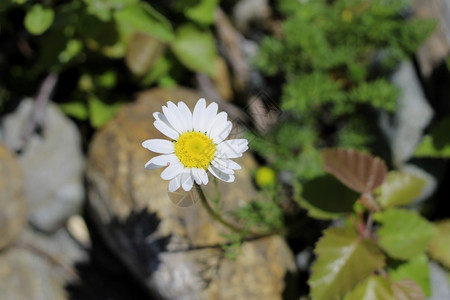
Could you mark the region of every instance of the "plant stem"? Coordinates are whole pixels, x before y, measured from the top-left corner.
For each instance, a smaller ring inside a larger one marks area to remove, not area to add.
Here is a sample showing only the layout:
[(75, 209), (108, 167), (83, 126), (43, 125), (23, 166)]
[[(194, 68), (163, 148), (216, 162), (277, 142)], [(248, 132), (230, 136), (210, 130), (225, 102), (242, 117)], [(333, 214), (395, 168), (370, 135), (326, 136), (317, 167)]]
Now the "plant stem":
[(212, 218), (231, 230), (237, 233), (241, 234), (245, 231), (243, 229), (236, 226), (223, 219), (218, 213), (217, 214), (213, 208), (212, 208), (207, 200), (205, 195), (203, 191), (198, 184), (195, 183), (195, 186), (199, 194), (202, 205), (203, 205), (208, 213)]
[(369, 212), (368, 218), (367, 221), (365, 228), (364, 234), (363, 236), (367, 238), (370, 238), (372, 234), (373, 218), (373, 212)]

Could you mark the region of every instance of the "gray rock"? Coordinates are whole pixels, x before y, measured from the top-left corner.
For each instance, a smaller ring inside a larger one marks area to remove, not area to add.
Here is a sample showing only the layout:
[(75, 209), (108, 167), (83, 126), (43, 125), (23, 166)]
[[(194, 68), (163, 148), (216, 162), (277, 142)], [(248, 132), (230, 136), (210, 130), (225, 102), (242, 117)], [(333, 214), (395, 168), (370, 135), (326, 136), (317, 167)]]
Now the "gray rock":
[[(54, 231), (61, 227), (70, 216), (78, 212), (84, 198), (84, 189), (82, 179), (84, 167), (84, 158), (81, 151), (81, 143), (79, 133), (75, 125), (66, 117), (62, 113), (55, 104), (49, 103), (45, 113), (45, 130), (43, 135), (32, 135), (24, 151), (19, 158), (25, 176), (26, 188), (26, 194), (29, 210), (29, 221), (40, 230), (50, 232)], [(30, 116), (33, 106), (33, 101), (29, 99), (22, 101), (16, 112), (5, 117), (2, 128), (2, 134), (5, 144), (12, 149), (16, 149), (21, 142), (21, 137), (26, 121)]]
[(16, 156), (0, 144), (0, 249), (2, 249), (14, 240), (26, 223), (27, 217), (27, 210), (26, 206), (24, 180), (22, 171)]
[(0, 300), (22, 300), (26, 299), (41, 300), (60, 300), (69, 299), (65, 287), (68, 284), (77, 280), (77, 276), (74, 272), (72, 266), (76, 262), (81, 262), (87, 260), (87, 253), (82, 250), (70, 237), (64, 229), (59, 230), (51, 236), (44, 235), (29, 228), (24, 230), (18, 240), (10, 247), (1, 252), (0, 257)]
[(429, 300), (439, 300), (450, 299), (450, 284), (448, 280), (448, 272), (435, 262), (429, 262), (430, 271), (431, 293), (431, 297), (427, 298)]
[(388, 114), (383, 112), (380, 116), (380, 125), (389, 140), (394, 164), (397, 168), (401, 168), (404, 163), (411, 158), (418, 143), (422, 137), (424, 128), (428, 125), (432, 118), (434, 113), (425, 96), (418, 79), (413, 66), (411, 62), (403, 62), (399, 67), (391, 79), (393, 83), (399, 87), (401, 94), (398, 100), (398, 108), (394, 117), (394, 122), (390, 123)]

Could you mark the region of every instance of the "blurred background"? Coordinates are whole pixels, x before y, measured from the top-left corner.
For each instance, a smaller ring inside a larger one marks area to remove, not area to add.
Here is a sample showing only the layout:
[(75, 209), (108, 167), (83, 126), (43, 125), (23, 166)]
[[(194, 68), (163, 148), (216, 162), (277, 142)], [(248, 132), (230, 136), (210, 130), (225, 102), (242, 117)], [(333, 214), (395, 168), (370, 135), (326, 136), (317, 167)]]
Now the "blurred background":
[[(322, 231), (351, 208), (355, 200), (343, 201), (354, 195), (320, 179), (324, 175), (320, 148), (339, 147), (365, 151), (382, 158), (390, 169), (414, 175), (422, 188), (408, 207), (432, 222), (450, 218), (448, 159), (450, 155), (450, 2), (446, 0), (191, 0), (149, 1), (139, 0), (1, 0), (0, 13), (0, 299), (257, 299), (308, 299), (310, 270), (314, 257), (312, 250)], [(144, 171), (144, 165), (151, 156), (139, 143), (155, 134), (153, 115), (167, 101), (185, 101), (191, 106), (198, 97), (217, 102), (250, 144), (250, 153), (240, 161), (243, 167), (235, 185), (209, 186), (211, 194), (220, 189), (222, 208), (240, 224), (276, 231), (287, 225), (294, 229), (284, 236), (247, 244), (215, 227), (197, 204), (182, 207), (167, 195), (167, 186), (156, 171)], [(450, 299), (449, 265), (430, 264), (429, 299)], [(315, 203), (341, 197), (344, 204), (333, 204), (332, 213), (322, 211)], [(262, 200), (252, 207), (241, 205), (245, 198)]]

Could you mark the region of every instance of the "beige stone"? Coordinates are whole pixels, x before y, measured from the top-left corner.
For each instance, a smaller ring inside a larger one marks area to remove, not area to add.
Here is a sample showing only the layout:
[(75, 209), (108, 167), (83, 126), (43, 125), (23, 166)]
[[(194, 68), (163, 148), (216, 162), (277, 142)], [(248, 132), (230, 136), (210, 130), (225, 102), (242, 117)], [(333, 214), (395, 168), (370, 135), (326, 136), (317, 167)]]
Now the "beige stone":
[[(226, 242), (222, 234), (230, 232), (210, 217), (200, 203), (193, 201), (193, 205), (181, 207), (173, 203), (167, 189), (168, 183), (160, 178), (161, 170), (147, 171), (143, 165), (155, 154), (143, 148), (141, 144), (145, 139), (166, 138), (153, 127), (153, 112), (158, 111), (169, 100), (176, 102), (182, 100), (192, 109), (199, 96), (192, 90), (180, 88), (172, 90), (154, 89), (140, 94), (136, 102), (123, 107), (116, 117), (109, 122), (94, 138), (89, 151), (87, 172), (89, 191), (89, 206), (100, 231), (112, 250), (119, 255), (128, 267), (147, 287), (154, 294), (166, 299), (281, 299), (286, 285), (284, 279), (289, 273), (296, 273), (293, 256), (283, 239), (277, 236), (245, 242), (235, 262), (223, 257), (220, 244)], [(236, 172), (236, 182), (218, 184), (221, 196), (220, 209), (224, 216), (235, 208), (246, 203), (257, 195), (248, 171), (256, 165), (249, 153), (238, 161), (244, 168)], [(214, 184), (207, 185), (207, 193), (213, 195)]]
[(26, 223), (27, 217), (27, 212), (25, 196), (24, 180), (21, 168), (17, 160), (16, 156), (1, 144), (0, 145), (0, 249), (2, 249), (13, 241)]

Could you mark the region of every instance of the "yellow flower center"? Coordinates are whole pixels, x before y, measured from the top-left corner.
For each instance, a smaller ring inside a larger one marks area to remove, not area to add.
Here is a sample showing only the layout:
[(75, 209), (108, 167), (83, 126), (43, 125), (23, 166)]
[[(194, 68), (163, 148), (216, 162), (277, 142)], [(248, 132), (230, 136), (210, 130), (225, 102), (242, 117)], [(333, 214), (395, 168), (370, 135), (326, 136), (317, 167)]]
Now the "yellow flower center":
[(188, 168), (201, 168), (206, 170), (214, 157), (216, 150), (215, 146), (213, 142), (209, 137), (202, 133), (198, 132), (188, 132), (181, 134), (175, 143), (175, 153), (183, 165)]

